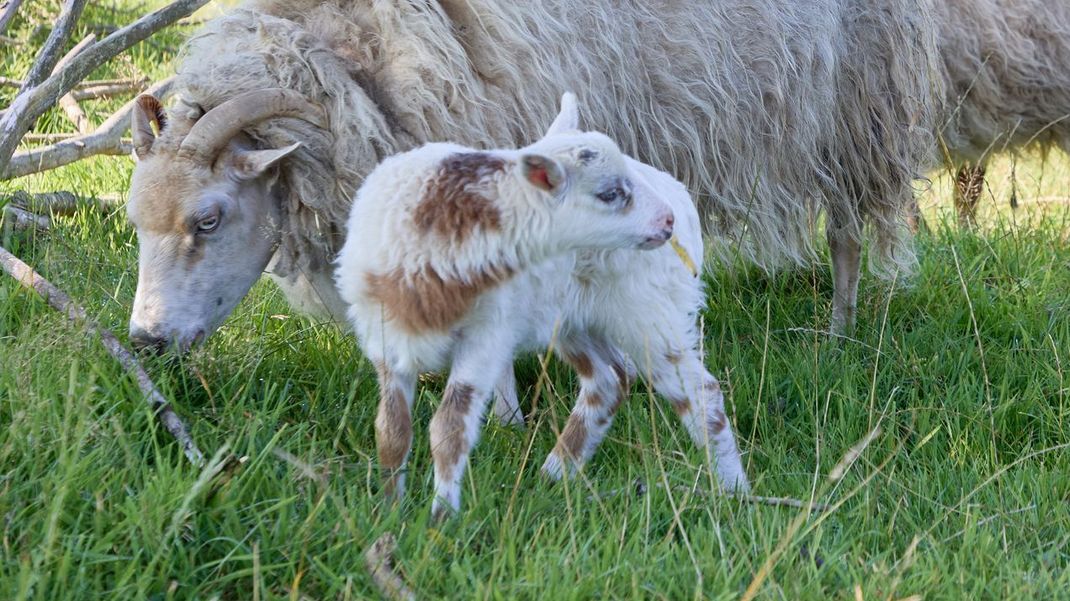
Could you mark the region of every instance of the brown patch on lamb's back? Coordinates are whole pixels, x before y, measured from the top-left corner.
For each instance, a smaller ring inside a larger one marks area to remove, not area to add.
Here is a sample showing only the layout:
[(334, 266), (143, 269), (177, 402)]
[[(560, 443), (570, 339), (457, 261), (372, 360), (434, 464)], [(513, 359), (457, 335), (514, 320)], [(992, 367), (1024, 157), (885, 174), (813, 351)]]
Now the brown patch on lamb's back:
[(413, 212), (414, 223), (422, 233), (434, 232), (440, 236), (463, 243), (474, 230), (495, 231), (500, 229), (501, 214), (494, 201), (488, 198), (484, 188), (491, 184), (491, 177), (505, 169), (505, 160), (486, 153), (473, 152), (455, 154), (443, 160), (434, 178), (426, 187), (423, 195)]
[(444, 278), (429, 265), (416, 274), (408, 276), (399, 268), (383, 274), (369, 273), (365, 276), (371, 298), (382, 304), (388, 318), (398, 321), (407, 330), (414, 333), (433, 331), (445, 331), (466, 315), (480, 295), (503, 282), (513, 275), (509, 267), (492, 267), (470, 274), (465, 278)]

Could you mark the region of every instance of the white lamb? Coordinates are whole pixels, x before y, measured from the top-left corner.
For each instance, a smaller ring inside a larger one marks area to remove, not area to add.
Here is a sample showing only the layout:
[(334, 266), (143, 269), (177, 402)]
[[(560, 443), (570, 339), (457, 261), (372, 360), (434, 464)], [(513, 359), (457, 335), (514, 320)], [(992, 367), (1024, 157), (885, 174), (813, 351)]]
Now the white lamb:
[(495, 383), (511, 388), (514, 353), (552, 347), (577, 373), (582, 383), (577, 403), (542, 470), (554, 478), (584, 465), (604, 437), (637, 369), (673, 406), (694, 441), (704, 449), (724, 485), (735, 490), (749, 489), (718, 381), (704, 368), (696, 319), (704, 300), (700, 282), (667, 245), (675, 224), (679, 241), (692, 258), (704, 256), (698, 214), (686, 188), (671, 176), (623, 155), (616, 145), (601, 133), (579, 132), (575, 97), (565, 94), (560, 113), (542, 140), (522, 149), (482, 152), (452, 144), (430, 144), (385, 160), (369, 175), (356, 195), (348, 223), (348, 237), (338, 259), (337, 284), (363, 351), (377, 368), (381, 395), (376, 422), (377, 447), (387, 494), (403, 495), (405, 466), (412, 440), (411, 408), (418, 374), (451, 366), (444, 397), (429, 426), (435, 476), (434, 515), (459, 508), (461, 479)]

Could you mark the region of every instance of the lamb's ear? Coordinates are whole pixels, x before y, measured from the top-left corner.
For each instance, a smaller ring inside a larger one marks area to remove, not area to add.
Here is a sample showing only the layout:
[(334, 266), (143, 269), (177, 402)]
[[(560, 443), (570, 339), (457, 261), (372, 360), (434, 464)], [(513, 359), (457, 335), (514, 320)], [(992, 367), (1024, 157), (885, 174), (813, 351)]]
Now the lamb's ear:
[(547, 130), (544, 135), (547, 136), (578, 130), (579, 126), (578, 107), (576, 95), (571, 92), (566, 92), (562, 95), (559, 113)]
[(526, 180), (532, 185), (542, 190), (555, 194), (564, 186), (566, 177), (565, 171), (562, 165), (553, 159), (543, 155), (533, 154), (525, 154), (520, 159), (522, 172)]
[(248, 180), (256, 178), (279, 161), (300, 147), (302, 143), (298, 142), (288, 146), (277, 149), (255, 150), (240, 150), (234, 152), (228, 166), (231, 175), (240, 180)]
[[(149, 94), (141, 94), (136, 99), (132, 113), (132, 120), (131, 127), (134, 150), (139, 160), (149, 154), (158, 132), (162, 132), (166, 125), (166, 118), (164, 109), (160, 100)], [(153, 123), (156, 127), (156, 131), (153, 130)]]

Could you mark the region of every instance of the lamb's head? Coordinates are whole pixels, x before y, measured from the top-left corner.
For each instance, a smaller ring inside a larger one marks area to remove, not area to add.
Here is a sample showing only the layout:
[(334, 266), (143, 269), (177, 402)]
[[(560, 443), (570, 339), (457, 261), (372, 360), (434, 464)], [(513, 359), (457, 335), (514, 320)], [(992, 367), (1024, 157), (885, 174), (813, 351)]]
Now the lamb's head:
[(256, 149), (241, 129), (269, 118), (283, 116), (311, 119), (320, 116), (319, 109), (287, 90), (263, 90), (237, 96), (195, 119), (180, 117), (169, 123), (158, 100), (150, 96), (139, 97), (133, 116), (133, 143), (139, 160), (132, 177), (128, 213), (139, 237), (138, 282), (130, 324), (130, 340), (140, 348), (162, 349), (173, 346), (182, 352), (217, 328), (256, 281), (271, 258), (280, 238), (280, 202), (275, 187), (278, 178), (274, 166), (297, 148), (298, 144), (276, 149)]
[(600, 132), (578, 132), (574, 97), (567, 93), (562, 100), (562, 111), (542, 139), (520, 151), (520, 171), (528, 183), (550, 194), (554, 238), (573, 248), (617, 249), (622, 248), (653, 249), (667, 242), (672, 234), (674, 217), (670, 205), (630, 167), (623, 154), (614, 142)]

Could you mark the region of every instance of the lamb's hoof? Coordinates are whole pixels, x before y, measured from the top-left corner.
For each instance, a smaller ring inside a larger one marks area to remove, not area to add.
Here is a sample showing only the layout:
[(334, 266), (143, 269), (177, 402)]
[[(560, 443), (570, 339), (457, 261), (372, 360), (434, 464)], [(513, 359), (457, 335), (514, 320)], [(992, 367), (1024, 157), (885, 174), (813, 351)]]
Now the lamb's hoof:
[(564, 470), (564, 466), (557, 454), (552, 452), (547, 457), (540, 470), (540, 474), (549, 480), (556, 482), (561, 480)]

